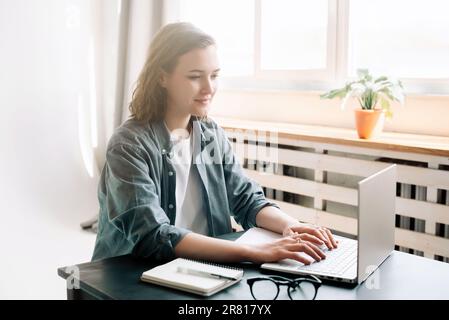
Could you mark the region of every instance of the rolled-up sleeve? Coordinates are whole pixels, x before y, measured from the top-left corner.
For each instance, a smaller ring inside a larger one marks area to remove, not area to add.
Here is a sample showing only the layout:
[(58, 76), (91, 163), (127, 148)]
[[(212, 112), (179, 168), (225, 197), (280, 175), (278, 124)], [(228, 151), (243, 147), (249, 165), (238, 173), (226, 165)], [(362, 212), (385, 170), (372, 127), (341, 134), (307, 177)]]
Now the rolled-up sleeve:
[(254, 181), (246, 176), (243, 171), (240, 164), (235, 156), (230, 142), (227, 137), (225, 132), (222, 128), (218, 127), (219, 135), (222, 141), (223, 157), (223, 164), (227, 195), (230, 209), (236, 220), (246, 230), (256, 226), (256, 217), (260, 210), (267, 206), (273, 206), (279, 208), (276, 204), (267, 200), (264, 195), (262, 188)]
[(170, 220), (161, 206), (154, 181), (149, 177), (153, 169), (148, 156), (144, 156), (144, 151), (132, 145), (120, 144), (108, 149), (105, 170), (104, 186), (106, 207), (109, 221), (133, 246), (132, 254), (141, 257), (149, 257), (159, 260), (171, 259), (175, 257), (174, 249), (178, 242), (190, 231), (186, 229), (176, 227), (170, 224)]

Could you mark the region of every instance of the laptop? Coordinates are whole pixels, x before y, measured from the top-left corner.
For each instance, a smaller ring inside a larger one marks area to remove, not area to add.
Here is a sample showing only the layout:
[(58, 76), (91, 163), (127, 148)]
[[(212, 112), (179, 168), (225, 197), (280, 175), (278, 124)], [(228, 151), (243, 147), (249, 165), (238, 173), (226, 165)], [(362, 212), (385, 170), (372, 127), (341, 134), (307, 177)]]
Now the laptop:
[[(293, 259), (285, 259), (275, 263), (263, 263), (260, 268), (281, 272), (296, 274), (309, 274), (314, 275), (322, 279), (351, 284), (360, 284), (381, 265), (394, 249), (395, 215), (396, 183), (396, 163), (365, 178), (358, 183), (358, 240), (335, 235), (339, 243), (338, 249), (329, 250), (323, 244), (322, 248), (326, 255), (326, 259), (306, 265)], [(239, 243), (261, 243), (280, 238), (279, 234), (260, 228), (252, 228), (235, 241)], [(310, 256), (300, 253), (311, 260)]]

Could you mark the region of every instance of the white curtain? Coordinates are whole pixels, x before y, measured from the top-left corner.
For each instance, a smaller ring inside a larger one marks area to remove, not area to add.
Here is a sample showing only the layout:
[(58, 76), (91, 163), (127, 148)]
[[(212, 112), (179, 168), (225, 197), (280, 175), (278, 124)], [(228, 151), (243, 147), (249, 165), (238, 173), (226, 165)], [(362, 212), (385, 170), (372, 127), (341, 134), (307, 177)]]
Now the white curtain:
[[(90, 176), (98, 183), (99, 176), (104, 165), (107, 144), (115, 129), (129, 117), (128, 106), (131, 100), (133, 90), (140, 71), (144, 64), (150, 42), (155, 33), (164, 24), (164, 0), (97, 0), (90, 3), (88, 25), (90, 35), (85, 37), (86, 59), (86, 90), (81, 90), (78, 96), (79, 134), (80, 146), (85, 166)], [(89, 226), (95, 223), (95, 218), (85, 224)]]
[(108, 141), (115, 129), (129, 117), (128, 107), (137, 78), (146, 58), (148, 47), (155, 32), (163, 25), (163, 0), (97, 0), (90, 3), (90, 18), (88, 22), (90, 31), (85, 38), (86, 71), (84, 75), (86, 82), (86, 90), (80, 89), (78, 97), (80, 146), (86, 168), (92, 178), (97, 179), (105, 162), (105, 154)]

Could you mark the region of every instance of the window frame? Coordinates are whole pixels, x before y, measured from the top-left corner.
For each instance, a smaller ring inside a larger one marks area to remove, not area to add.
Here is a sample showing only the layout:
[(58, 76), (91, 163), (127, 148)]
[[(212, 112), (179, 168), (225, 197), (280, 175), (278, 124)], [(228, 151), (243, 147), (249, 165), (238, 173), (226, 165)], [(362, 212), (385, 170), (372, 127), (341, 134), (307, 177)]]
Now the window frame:
[(331, 79), (335, 73), (336, 67), (336, 62), (334, 58), (336, 54), (336, 39), (337, 35), (335, 25), (336, 27), (337, 9), (337, 0), (328, 0), (328, 10), (327, 19), (328, 23), (327, 27), (326, 66), (324, 69), (303, 69), (299, 70), (295, 69), (287, 70), (262, 70), (261, 65), (261, 14), (262, 16), (261, 5), (262, 0), (255, 0), (255, 31), (254, 40), (255, 46), (254, 50), (255, 54), (254, 69), (254, 74), (253, 78), (258, 79), (270, 79), (277, 80), (281, 79), (300, 80), (306, 80), (325, 81)]

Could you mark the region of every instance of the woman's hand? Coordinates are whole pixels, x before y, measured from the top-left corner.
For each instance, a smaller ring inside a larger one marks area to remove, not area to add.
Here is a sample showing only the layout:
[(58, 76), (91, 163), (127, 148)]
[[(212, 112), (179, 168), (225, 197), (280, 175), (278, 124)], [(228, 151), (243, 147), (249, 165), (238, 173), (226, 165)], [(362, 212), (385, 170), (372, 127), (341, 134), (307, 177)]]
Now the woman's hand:
[[(308, 238), (298, 234), (291, 234), (275, 241), (263, 244), (255, 245), (249, 245), (248, 256), (250, 261), (255, 263), (276, 262), (288, 258), (298, 261), (307, 265), (308, 265), (314, 261), (320, 261), (325, 258), (325, 255), (320, 248), (312, 242), (301, 239), (304, 238)], [(313, 260), (308, 259), (298, 252), (303, 252), (312, 258)]]
[(287, 227), (283, 230), (283, 236), (299, 235), (302, 240), (307, 241), (316, 245), (320, 246), (324, 244), (331, 250), (338, 247), (338, 241), (335, 240), (330, 230), (326, 228), (313, 225), (303, 224), (298, 222), (298, 223), (291, 225)]

